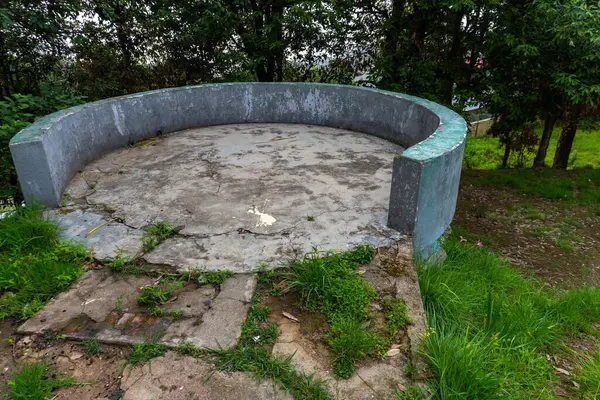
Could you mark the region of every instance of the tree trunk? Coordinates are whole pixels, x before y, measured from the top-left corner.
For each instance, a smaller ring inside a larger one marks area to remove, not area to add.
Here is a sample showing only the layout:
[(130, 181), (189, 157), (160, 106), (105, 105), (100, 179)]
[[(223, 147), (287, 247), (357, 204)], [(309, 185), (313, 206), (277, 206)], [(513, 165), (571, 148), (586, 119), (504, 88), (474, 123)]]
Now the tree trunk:
[(553, 163), (553, 168), (562, 169), (566, 169), (568, 165), (569, 156), (571, 152), (573, 142), (581, 115), (580, 107), (576, 106), (572, 106), (564, 113), (562, 129), (558, 141)]
[(540, 141), (539, 147), (532, 167), (545, 167), (545, 160), (548, 148), (553, 131), (555, 125), (558, 117), (554, 114), (547, 116), (547, 117), (544, 123), (544, 127), (542, 137)]
[(510, 154), (511, 151), (510, 140), (507, 140), (506, 144), (505, 145), (505, 150), (502, 163), (502, 168), (507, 168)]

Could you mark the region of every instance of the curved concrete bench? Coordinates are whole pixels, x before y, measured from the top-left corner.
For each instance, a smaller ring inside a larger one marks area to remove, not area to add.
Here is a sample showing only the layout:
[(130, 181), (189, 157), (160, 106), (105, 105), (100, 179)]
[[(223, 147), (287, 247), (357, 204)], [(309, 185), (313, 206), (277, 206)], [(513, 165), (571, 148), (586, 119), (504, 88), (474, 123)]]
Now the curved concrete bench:
[(193, 127), (239, 123), (296, 123), (328, 126), (371, 134), (403, 146), (406, 150), (394, 159), (388, 226), (412, 237), (415, 253), (427, 258), (437, 247), (437, 240), (451, 222), (455, 211), (467, 125), (459, 115), (444, 107), (426, 100), (402, 94), (349, 86), (294, 83), (227, 83), (158, 90), (103, 100), (78, 106), (55, 113), (38, 120), (11, 139), (10, 146), (23, 193), (27, 201), (35, 199), (48, 206), (57, 206), (63, 191), (74, 175), (88, 163), (106, 153), (136, 141), (163, 133), (169, 133)]

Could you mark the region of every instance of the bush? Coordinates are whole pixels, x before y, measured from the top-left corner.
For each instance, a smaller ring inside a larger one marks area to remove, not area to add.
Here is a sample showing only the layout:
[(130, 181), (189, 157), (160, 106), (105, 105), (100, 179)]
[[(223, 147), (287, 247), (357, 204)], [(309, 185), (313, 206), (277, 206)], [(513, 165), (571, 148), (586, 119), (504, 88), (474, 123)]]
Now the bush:
[(0, 172), (0, 198), (12, 196), (20, 197), (20, 190), (17, 179), (16, 172), (9, 149), (9, 143), (13, 136), (33, 122), (38, 117), (82, 103), (84, 98), (66, 92), (60, 84), (50, 82), (41, 85), (41, 92), (39, 96), (15, 94), (0, 101)]

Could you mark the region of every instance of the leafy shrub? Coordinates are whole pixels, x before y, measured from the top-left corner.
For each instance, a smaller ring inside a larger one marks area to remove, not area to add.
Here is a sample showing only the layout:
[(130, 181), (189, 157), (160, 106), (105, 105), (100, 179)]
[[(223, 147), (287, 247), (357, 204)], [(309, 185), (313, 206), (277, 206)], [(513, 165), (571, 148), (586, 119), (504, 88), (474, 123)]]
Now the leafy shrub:
[(40, 96), (15, 94), (0, 101), (0, 172), (0, 197), (14, 196), (19, 194), (20, 190), (17, 180), (16, 172), (9, 149), (9, 143), (13, 136), (33, 122), (38, 117), (82, 103), (84, 98), (65, 91), (59, 83), (42, 83)]

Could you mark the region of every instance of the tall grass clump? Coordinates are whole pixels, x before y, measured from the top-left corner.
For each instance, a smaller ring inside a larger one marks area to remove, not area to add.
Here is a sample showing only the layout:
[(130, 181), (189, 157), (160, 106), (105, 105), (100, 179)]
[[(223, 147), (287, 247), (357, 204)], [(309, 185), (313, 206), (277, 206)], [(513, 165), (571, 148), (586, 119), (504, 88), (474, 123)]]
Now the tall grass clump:
[(40, 208), (18, 207), (13, 214), (0, 220), (0, 319), (15, 317), (26, 320), (42, 307), (50, 298), (70, 285), (83, 271), (81, 265), (86, 255), (84, 247), (60, 241), (58, 237), (58, 226), (53, 222), (44, 219)]
[(378, 336), (369, 331), (367, 309), (376, 293), (356, 271), (361, 264), (369, 263), (373, 259), (374, 251), (370, 246), (362, 245), (350, 252), (342, 253), (328, 253), (323, 256), (317, 252), (307, 254), (304, 259), (290, 263), (290, 271), (287, 278), (289, 290), (299, 290), (303, 307), (309, 310), (321, 312), (327, 316), (330, 328), (327, 338), (333, 357), (334, 374), (339, 377), (348, 379), (354, 373), (356, 362), (369, 353), (375, 350), (380, 342)]
[(425, 342), (425, 356), (435, 376), (430, 383), (436, 399), (480, 399), (508, 398), (512, 399), (553, 398), (550, 383), (556, 378), (545, 356), (548, 350), (559, 345), (567, 334), (590, 330), (592, 321), (600, 320), (600, 288), (588, 288), (565, 291), (548, 289), (535, 279), (523, 277), (506, 262), (487, 250), (462, 243), (453, 238), (446, 243), (447, 259), (442, 265), (429, 266), (424, 264), (418, 266), (420, 287), (430, 329)]

